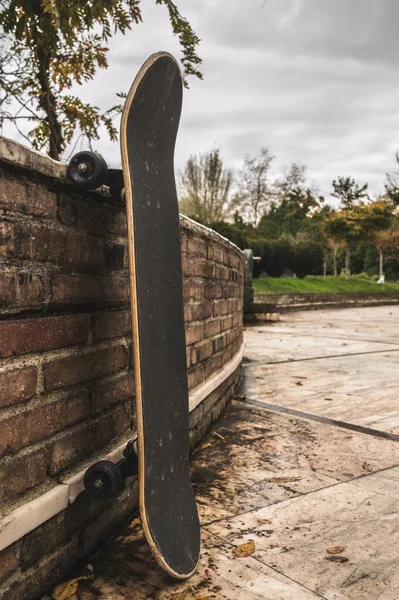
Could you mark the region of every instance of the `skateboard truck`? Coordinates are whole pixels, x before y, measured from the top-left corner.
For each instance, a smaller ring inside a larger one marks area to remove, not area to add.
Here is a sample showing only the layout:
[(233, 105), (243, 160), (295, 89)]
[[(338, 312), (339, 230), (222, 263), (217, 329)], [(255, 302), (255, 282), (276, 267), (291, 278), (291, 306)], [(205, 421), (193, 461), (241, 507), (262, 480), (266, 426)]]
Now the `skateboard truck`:
[(106, 162), (101, 155), (91, 151), (83, 151), (74, 155), (70, 161), (67, 168), (67, 175), (69, 180), (77, 187), (88, 190), (93, 191), (104, 185), (108, 187), (111, 195), (115, 198), (120, 198), (124, 185), (122, 169), (109, 169)]
[(107, 460), (102, 460), (92, 465), (86, 472), (84, 476), (84, 488), (91, 497), (101, 500), (109, 500), (125, 488), (125, 479), (138, 474), (138, 455), (137, 440), (130, 440), (123, 451), (124, 458), (117, 463)]

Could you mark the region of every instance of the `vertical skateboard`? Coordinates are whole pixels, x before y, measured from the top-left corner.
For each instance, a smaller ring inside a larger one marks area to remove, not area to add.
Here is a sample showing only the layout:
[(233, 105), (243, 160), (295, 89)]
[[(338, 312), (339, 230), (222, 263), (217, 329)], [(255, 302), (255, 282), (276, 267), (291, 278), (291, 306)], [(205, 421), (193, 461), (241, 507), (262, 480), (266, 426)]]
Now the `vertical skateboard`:
[[(142, 526), (151, 551), (162, 568), (175, 579), (188, 578), (196, 569), (200, 551), (200, 530), (197, 509), (189, 475), (189, 418), (179, 219), (173, 160), (182, 102), (182, 80), (179, 68), (173, 57), (166, 53), (156, 53), (144, 63), (132, 85), (123, 108), (121, 127), (121, 151), (127, 215), (130, 279), (136, 390), (136, 416), (138, 449), (131, 443), (127, 446), (124, 459), (117, 464), (101, 461), (86, 471), (85, 488), (97, 497), (109, 497), (123, 487), (124, 477), (136, 471), (137, 455)], [(90, 153), (79, 153), (70, 161), (69, 176), (76, 184), (92, 188), (108, 182), (109, 173), (100, 156)], [(112, 173), (113, 183), (118, 178)]]

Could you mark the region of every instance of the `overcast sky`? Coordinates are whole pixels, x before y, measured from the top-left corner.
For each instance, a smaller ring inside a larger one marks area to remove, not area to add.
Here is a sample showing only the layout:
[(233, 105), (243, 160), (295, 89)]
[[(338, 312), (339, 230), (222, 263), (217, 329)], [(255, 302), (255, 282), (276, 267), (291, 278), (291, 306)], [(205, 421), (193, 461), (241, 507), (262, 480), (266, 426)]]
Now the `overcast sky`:
[[(181, 12), (187, 17), (201, 41), (198, 52), (203, 60), (203, 82), (190, 77), (190, 89), (185, 91), (182, 118), (177, 148), (176, 167), (180, 170), (190, 154), (207, 151), (218, 145), (227, 165), (239, 167), (245, 154), (255, 154), (264, 144), (276, 155), (274, 167), (277, 172), (292, 161), (299, 161), (308, 166), (310, 180), (314, 180), (324, 194), (329, 195), (332, 179), (340, 175), (351, 175), (362, 183), (368, 181), (372, 192), (382, 191), (386, 172), (395, 168), (394, 153), (399, 147), (399, 39), (399, 0), (176, 0)], [(77, 89), (82, 98), (105, 108), (115, 103), (115, 91), (127, 90), (135, 74), (148, 55), (159, 50), (166, 50), (180, 57), (178, 41), (172, 34), (166, 8), (155, 4), (155, 0), (146, 0), (140, 3), (143, 9), (143, 22), (126, 35), (113, 38), (109, 55), (110, 69), (98, 74), (93, 82)], [(115, 166), (120, 164), (119, 145), (110, 143), (104, 134), (95, 147)]]

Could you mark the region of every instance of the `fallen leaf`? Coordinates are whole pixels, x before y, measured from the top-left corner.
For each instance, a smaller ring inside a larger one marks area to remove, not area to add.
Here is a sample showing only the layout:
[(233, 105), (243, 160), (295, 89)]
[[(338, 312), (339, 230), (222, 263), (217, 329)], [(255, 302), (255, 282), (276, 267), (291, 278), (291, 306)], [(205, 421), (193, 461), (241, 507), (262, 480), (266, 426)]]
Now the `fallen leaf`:
[(342, 553), (346, 548), (345, 546), (334, 546), (336, 547), (331, 547), (327, 549), (327, 553), (329, 554), (333, 554), (333, 555)]
[(225, 437), (224, 437), (220, 434), (217, 432), (213, 432), (213, 436), (214, 435), (219, 438), (223, 440), (225, 440)]
[(184, 591), (176, 594), (172, 594), (172, 600), (213, 600), (208, 596), (204, 596), (196, 594), (193, 592), (192, 588), (189, 588)]
[(247, 543), (245, 543), (238, 546), (232, 551), (233, 555), (238, 558), (248, 557), (248, 556), (252, 555), (255, 550), (255, 544), (253, 540), (251, 540)]
[(331, 398), (324, 398), (325, 401), (333, 401), (333, 399)]
[(325, 559), (331, 561), (331, 562), (335, 562), (344, 563), (349, 561), (349, 559), (347, 557), (338, 555), (333, 555), (331, 556), (325, 557)]
[(257, 521), (261, 524), (272, 524), (272, 521), (267, 519), (259, 519), (258, 517)]
[(141, 520), (138, 516), (138, 518), (136, 518), (131, 522), (130, 527), (142, 526), (141, 525)]
[(235, 427), (238, 429), (244, 428), (248, 426), (248, 423), (242, 423), (244, 424), (240, 424)]
[(298, 381), (294, 383), (296, 384), (294, 385), (302, 386), (303, 386), (303, 385), (302, 381)]
[(366, 462), (364, 462), (362, 466), (363, 469), (369, 472), (371, 472), (373, 471), (373, 467), (370, 463)]
[(60, 584), (55, 587), (52, 593), (53, 600), (66, 600), (75, 594), (78, 588), (79, 582), (81, 580), (85, 580), (89, 578), (86, 576), (81, 576)]
[(278, 483), (276, 484), (282, 483), (286, 483), (299, 481), (303, 478), (302, 477), (288, 476), (276, 476), (278, 477), (265, 478), (264, 481), (271, 483)]

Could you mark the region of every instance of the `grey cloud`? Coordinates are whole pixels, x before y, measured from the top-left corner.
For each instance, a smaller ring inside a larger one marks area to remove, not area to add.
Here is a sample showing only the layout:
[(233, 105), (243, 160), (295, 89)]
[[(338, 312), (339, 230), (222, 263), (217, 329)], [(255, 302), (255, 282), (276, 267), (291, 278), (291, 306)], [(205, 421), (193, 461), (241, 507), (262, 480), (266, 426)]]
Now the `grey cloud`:
[[(394, 153), (399, 144), (399, 87), (397, 73), (397, 26), (399, 22), (399, 3), (395, 0), (268, 0), (262, 9), (263, 0), (191, 0), (188, 4), (180, 0), (179, 5), (202, 40), (199, 52), (203, 59), (204, 81), (190, 79), (190, 89), (185, 92), (182, 118), (177, 147), (176, 166), (181, 169), (189, 154), (203, 152), (218, 144), (227, 164), (239, 167), (244, 155), (257, 152), (262, 145), (267, 145), (276, 156), (276, 170), (293, 161), (300, 161), (308, 166), (310, 179), (316, 180), (323, 193), (329, 194), (332, 179), (340, 175), (351, 175), (368, 182), (374, 191), (382, 190), (385, 172), (394, 168)], [(84, 99), (106, 108), (115, 102), (115, 92), (128, 89), (133, 77), (148, 54), (161, 49), (169, 50), (179, 58), (180, 52), (177, 39), (172, 35), (166, 12), (154, 3), (144, 3), (144, 21), (124, 37), (119, 35), (112, 41), (109, 70), (101, 73), (84, 91)], [(120, 164), (118, 145), (109, 143), (104, 132), (96, 146), (113, 165)]]

